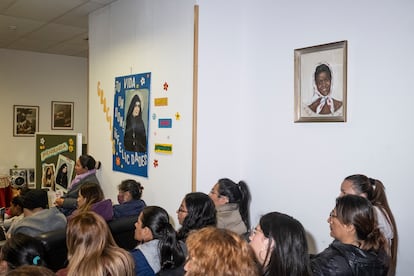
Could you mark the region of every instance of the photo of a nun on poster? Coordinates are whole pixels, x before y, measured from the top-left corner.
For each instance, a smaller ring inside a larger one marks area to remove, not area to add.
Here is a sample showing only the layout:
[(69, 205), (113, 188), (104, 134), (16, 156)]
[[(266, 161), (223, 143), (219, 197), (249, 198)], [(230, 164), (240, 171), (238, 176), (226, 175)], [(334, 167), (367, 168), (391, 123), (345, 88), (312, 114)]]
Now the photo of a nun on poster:
[(125, 150), (129, 151), (138, 152), (147, 152), (147, 141), (146, 128), (142, 116), (143, 103), (139, 95), (139, 93), (135, 93), (135, 91), (131, 91), (133, 96), (129, 104), (125, 122), (126, 122), (125, 128), (124, 139), (124, 144)]
[(147, 177), (148, 145), (149, 110), (150, 90), (151, 73), (140, 74), (117, 77), (115, 81), (114, 110), (114, 115), (113, 136), (115, 144), (113, 158), (113, 170), (119, 171), (141, 176)]

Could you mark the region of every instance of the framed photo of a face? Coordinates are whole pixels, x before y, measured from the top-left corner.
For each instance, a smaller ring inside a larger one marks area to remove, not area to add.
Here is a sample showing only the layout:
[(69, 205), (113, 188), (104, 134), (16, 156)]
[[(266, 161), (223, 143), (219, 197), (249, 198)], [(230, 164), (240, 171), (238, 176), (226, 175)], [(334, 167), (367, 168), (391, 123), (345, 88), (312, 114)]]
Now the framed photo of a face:
[(320, 45), (297, 49), (294, 50), (295, 68), (295, 122), (346, 122), (347, 97), (347, 41), (342, 41)]
[(32, 137), (39, 129), (39, 106), (14, 105), (13, 126), (13, 136), (19, 137)]
[(74, 124), (74, 102), (70, 102), (52, 101), (52, 124), (51, 129), (56, 130), (73, 130)]

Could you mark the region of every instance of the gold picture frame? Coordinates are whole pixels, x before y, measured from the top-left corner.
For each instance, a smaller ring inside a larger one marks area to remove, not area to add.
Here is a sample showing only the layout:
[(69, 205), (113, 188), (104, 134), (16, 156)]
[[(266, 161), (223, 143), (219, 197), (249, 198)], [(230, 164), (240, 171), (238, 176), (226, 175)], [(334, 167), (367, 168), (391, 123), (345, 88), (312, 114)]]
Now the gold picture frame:
[(297, 49), (294, 50), (294, 79), (295, 83), (294, 104), (294, 119), (295, 123), (300, 122), (346, 122), (347, 108), (347, 52), (348, 42), (345, 40), (337, 42)]

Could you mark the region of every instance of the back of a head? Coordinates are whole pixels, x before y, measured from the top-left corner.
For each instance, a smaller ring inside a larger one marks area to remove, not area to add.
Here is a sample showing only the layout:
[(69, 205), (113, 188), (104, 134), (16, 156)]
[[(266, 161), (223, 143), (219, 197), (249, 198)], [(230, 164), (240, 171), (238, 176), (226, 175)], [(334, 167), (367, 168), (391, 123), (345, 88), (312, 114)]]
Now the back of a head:
[(82, 212), (75, 216), (68, 222), (67, 229), (67, 237), (68, 259), (76, 258), (80, 261), (83, 259), (87, 260), (88, 258), (100, 256), (106, 247), (110, 245), (115, 245), (115, 243), (109, 229), (108, 225), (102, 217), (94, 212)]
[(12, 204), (16, 206), (18, 206), (23, 209), (24, 204), (23, 200), (23, 196), (18, 195), (14, 197), (13, 197), (11, 201)]
[(224, 271), (228, 276), (251, 276), (258, 275), (258, 268), (254, 258), (254, 253), (246, 241), (236, 233), (226, 229), (220, 229), (213, 227), (205, 227), (190, 234), (186, 241), (188, 248), (188, 257), (189, 261), (186, 266), (188, 265), (187, 276), (204, 275), (210, 276), (217, 275), (222, 275)]
[(187, 215), (183, 223), (183, 228), (188, 234), (188, 231), (200, 229), (207, 226), (215, 226), (217, 222), (216, 213), (216, 209), (213, 201), (207, 194), (199, 192), (194, 192), (186, 195), (184, 200), (186, 205), (187, 211)]
[(368, 200), (375, 206), (381, 206), (382, 208), (389, 209), (387, 198), (385, 192), (385, 188), (382, 182), (376, 179), (370, 178), (364, 175), (360, 174), (354, 174), (356, 175), (351, 175), (345, 178), (346, 181), (350, 181), (355, 192), (359, 195), (365, 194)]
[(241, 181), (237, 184), (231, 180), (227, 178), (223, 178), (218, 181), (218, 191), (220, 195), (225, 196), (229, 199), (229, 203), (237, 203), (239, 206), (240, 213), (245, 224), (247, 228), (250, 228), (249, 206), (250, 198), (250, 193), (247, 184), (243, 181)]
[(180, 266), (185, 260), (184, 252), (177, 238), (177, 234), (174, 228), (169, 221), (169, 216), (166, 210), (158, 206), (146, 206), (142, 211), (141, 215), (142, 228), (147, 227), (151, 230), (153, 239), (159, 239), (159, 247), (160, 261), (161, 269), (165, 269), (174, 268)]
[(288, 215), (277, 212), (271, 212), (261, 217), (260, 222), (260, 226), (264, 236), (274, 242), (274, 245), (270, 242), (267, 249), (267, 253), (269, 257), (269, 264), (263, 268), (265, 275), (311, 275), (309, 256), (305, 229), (299, 221)]
[(42, 266), (30, 265), (23, 265), (7, 273), (7, 276), (54, 276), (56, 275), (53, 271), (48, 268)]
[(102, 201), (104, 198), (104, 194), (102, 189), (100, 185), (96, 183), (86, 183), (81, 186), (80, 190), (79, 190), (81, 195), (86, 199), (85, 206), (89, 206), (88, 207), (92, 204)]
[(95, 159), (90, 155), (84, 154), (79, 157), (79, 160), (83, 168), (87, 168), (88, 170), (99, 169), (100, 165), (100, 162), (97, 163)]
[(355, 195), (344, 195), (346, 196), (336, 198), (336, 214), (339, 221), (347, 225), (353, 225), (355, 228), (357, 239), (364, 242), (363, 249), (368, 250), (373, 250), (377, 251), (384, 248), (385, 244), (385, 239), (376, 224), (376, 219), (373, 206), (370, 201), (363, 197)]
[(129, 179), (122, 181), (120, 185), (119, 183), (118, 189), (123, 192), (130, 192), (131, 195), (134, 200), (136, 200), (141, 199), (142, 195), (143, 187), (140, 183), (132, 179)]
[(34, 190), (30, 190), (23, 195), (23, 207), (26, 209), (32, 210), (38, 208), (47, 209), (48, 207), (48, 198), (47, 191), (40, 189), (32, 189)]
[(107, 224), (103, 218), (94, 212), (82, 212), (71, 219), (68, 224), (66, 238), (67, 242), (69, 266), (68, 267), (68, 276), (75, 275), (126, 275), (124, 276), (134, 275), (134, 266), (132, 258), (128, 252), (123, 249), (118, 247), (115, 242)]
[(14, 269), (23, 265), (31, 265), (44, 266), (46, 265), (44, 255), (44, 248), (41, 242), (33, 237), (26, 235), (22, 233), (15, 233), (11, 238), (6, 241), (1, 250), (1, 260), (8, 262), (9, 269)]
[(151, 231), (154, 238), (154, 239), (158, 239), (162, 238), (165, 234), (165, 229), (166, 225), (170, 224), (169, 221), (169, 216), (166, 210), (158, 206), (146, 206), (142, 211), (142, 225), (143, 227), (147, 227), (152, 230)]

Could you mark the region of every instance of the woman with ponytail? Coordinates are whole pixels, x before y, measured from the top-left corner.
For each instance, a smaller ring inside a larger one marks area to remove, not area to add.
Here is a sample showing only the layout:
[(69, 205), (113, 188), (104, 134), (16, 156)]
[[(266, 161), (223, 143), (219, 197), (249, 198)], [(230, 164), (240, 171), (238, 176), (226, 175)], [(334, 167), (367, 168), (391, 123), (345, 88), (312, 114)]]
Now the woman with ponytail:
[(331, 243), (329, 247), (322, 252), (312, 257), (311, 264), (312, 270), (315, 276), (320, 275), (369, 275), (386, 276), (389, 268), (389, 257), (386, 252), (386, 240), (377, 226), (373, 206), (366, 198), (355, 195), (346, 195), (337, 198), (335, 207), (331, 212), (327, 220), (330, 226), (330, 234), (335, 240)]
[(249, 205), (250, 201), (250, 193), (247, 185), (244, 181), (240, 181), (238, 184), (227, 178), (223, 178), (216, 183), (210, 192), (209, 195), (216, 207), (217, 213), (217, 228), (221, 228), (230, 230), (240, 235), (246, 234), (248, 229), (250, 228)]
[(389, 275), (395, 275), (395, 271), (397, 260), (398, 236), (396, 223), (392, 212), (389, 206), (385, 191), (385, 187), (381, 181), (359, 174), (355, 174), (345, 178), (341, 185), (341, 191), (340, 196), (351, 194), (361, 196), (367, 198), (373, 205), (379, 229), (383, 234), (387, 240), (387, 252), (391, 257)]
[(67, 192), (63, 196), (56, 199), (54, 203), (60, 210), (65, 216), (69, 216), (76, 209), (77, 205), (77, 201), (78, 193), (81, 187), (86, 183), (93, 183), (100, 184), (96, 175), (96, 170), (100, 169), (101, 163), (97, 161), (90, 155), (81, 155), (77, 160), (74, 168), (75, 170), (76, 176), (67, 187)]
[(140, 244), (131, 253), (135, 263), (135, 272), (137, 276), (142, 275), (148, 276), (156, 274), (162, 270), (173, 269), (182, 265), (185, 260), (184, 243), (179, 242), (175, 230), (169, 221), (169, 215), (163, 208), (156, 206), (147, 206), (141, 212), (135, 225), (135, 238)]

